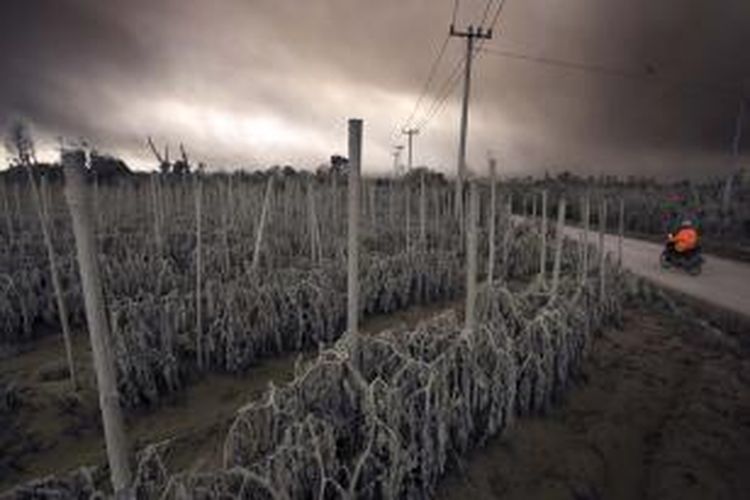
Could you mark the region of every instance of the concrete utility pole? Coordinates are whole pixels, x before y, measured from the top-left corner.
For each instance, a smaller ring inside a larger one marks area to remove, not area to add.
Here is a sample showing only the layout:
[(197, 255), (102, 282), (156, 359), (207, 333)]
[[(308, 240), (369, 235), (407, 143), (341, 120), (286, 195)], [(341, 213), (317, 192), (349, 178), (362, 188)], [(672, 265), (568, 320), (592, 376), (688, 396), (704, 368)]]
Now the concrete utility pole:
[(476, 28), (470, 25), (466, 31), (457, 31), (452, 23), (450, 26), (450, 36), (456, 37), (465, 38), (467, 43), (466, 48), (466, 55), (462, 109), (459, 146), (458, 159), (458, 177), (456, 187), (456, 215), (461, 221), (463, 217), (463, 185), (466, 175), (466, 143), (468, 123), (468, 109), (470, 90), (472, 61), (473, 57), (474, 45), (476, 39), (492, 39), (492, 29), (484, 30), (480, 27)]
[(414, 128), (405, 129), (401, 132), (408, 137), (408, 163), (407, 172), (411, 172), (413, 165), (413, 137), (419, 134), (419, 130)]

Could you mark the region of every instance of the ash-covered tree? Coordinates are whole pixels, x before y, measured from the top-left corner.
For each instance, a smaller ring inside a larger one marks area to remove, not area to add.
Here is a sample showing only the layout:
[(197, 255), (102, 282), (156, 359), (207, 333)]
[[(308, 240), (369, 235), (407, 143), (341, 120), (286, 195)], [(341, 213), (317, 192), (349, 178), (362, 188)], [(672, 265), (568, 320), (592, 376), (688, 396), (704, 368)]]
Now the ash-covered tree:
[(100, 153), (93, 149), (90, 155), (90, 167), (91, 173), (95, 175), (97, 179), (101, 181), (114, 179), (124, 175), (128, 175), (132, 173), (131, 169), (127, 165), (122, 159), (106, 154)]
[(34, 141), (29, 126), (22, 120), (14, 120), (9, 127), (5, 139), (5, 148), (9, 155), (11, 166), (22, 166), (37, 164)]

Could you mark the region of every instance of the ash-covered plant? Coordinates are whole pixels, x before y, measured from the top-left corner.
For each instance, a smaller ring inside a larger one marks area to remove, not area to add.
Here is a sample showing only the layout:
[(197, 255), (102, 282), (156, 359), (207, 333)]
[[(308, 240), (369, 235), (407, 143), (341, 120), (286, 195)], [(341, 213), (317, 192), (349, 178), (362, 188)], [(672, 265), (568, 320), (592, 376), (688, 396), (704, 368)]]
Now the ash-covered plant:
[[(290, 269), (258, 275), (243, 274), (231, 280), (208, 277), (202, 292), (202, 318), (205, 329), (201, 343), (207, 371), (241, 373), (262, 359), (332, 344), (345, 328), (344, 273), (336, 266), (310, 270)], [(121, 394), (126, 404), (131, 407), (153, 404), (165, 395), (180, 390), (196, 371), (196, 346), (194, 326), (197, 312), (193, 292), (163, 286), (160, 294), (147, 293), (141, 285), (131, 281), (133, 287), (124, 295), (136, 297), (111, 301), (110, 309)], [(367, 255), (363, 269), (362, 311), (367, 314), (387, 313), (419, 303), (426, 303), (453, 298), (464, 282), (454, 254), (423, 252), (387, 256)], [(179, 281), (171, 267), (165, 264), (159, 283)], [(134, 265), (125, 260), (124, 267)]]
[[(179, 492), (213, 498), (228, 496), (243, 498), (429, 498), (441, 476), (462, 455), (510, 426), (516, 415), (544, 413), (567, 388), (577, 365), (581, 362), (592, 333), (614, 318), (607, 312), (611, 304), (591, 295), (599, 288), (572, 278), (563, 280), (554, 298), (534, 293), (512, 292), (499, 285), (483, 290), (480, 299), (480, 323), (473, 331), (465, 330), (452, 312), (439, 316), (410, 331), (389, 332), (356, 338), (347, 335), (309, 364), (298, 368), (295, 380), (283, 388), (272, 387), (265, 396), (241, 409), (225, 443), (225, 470), (210, 474), (173, 476), (163, 493), (175, 499)], [(607, 291), (623, 286), (612, 271)]]
[[(222, 470), (202, 473), (167, 471), (163, 457), (170, 452), (168, 443), (147, 448), (140, 456), (136, 485), (141, 498), (240, 498), (247, 499), (358, 498), (430, 498), (442, 474), (470, 450), (510, 427), (517, 416), (544, 413), (565, 391), (595, 332), (615, 321), (624, 286), (621, 274), (609, 267), (606, 299), (599, 297), (599, 285), (592, 276), (585, 281), (567, 275), (553, 296), (540, 293), (535, 283), (527, 289), (512, 291), (497, 283), (480, 291), (477, 328), (467, 331), (452, 312), (444, 313), (408, 331), (388, 331), (372, 336), (345, 336), (311, 362), (295, 366), (295, 380), (282, 387), (271, 386), (263, 397), (241, 408), (226, 438)], [(56, 485), (63, 498), (78, 498), (67, 494), (70, 483)], [(53, 486), (41, 498), (51, 498)]]

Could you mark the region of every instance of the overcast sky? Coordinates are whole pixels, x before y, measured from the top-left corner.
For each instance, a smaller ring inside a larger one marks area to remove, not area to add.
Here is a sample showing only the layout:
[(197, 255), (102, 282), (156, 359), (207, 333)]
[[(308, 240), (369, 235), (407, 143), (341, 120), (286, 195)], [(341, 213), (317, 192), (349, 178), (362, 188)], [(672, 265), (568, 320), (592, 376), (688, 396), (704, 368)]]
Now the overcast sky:
[[(4, 0), (0, 9), (0, 126), (19, 116), (31, 123), (42, 149), (52, 151), (57, 137), (85, 138), (101, 150), (120, 155), (136, 166), (155, 167), (144, 140), (150, 133), (159, 145), (169, 144), (172, 152), (183, 141), (192, 157), (214, 167), (257, 167), (275, 163), (314, 167), (335, 153), (346, 154), (346, 118), (359, 117), (365, 120), (364, 164), (367, 171), (389, 169), (393, 144), (405, 142), (396, 132), (412, 111), (451, 21), (454, 0), (132, 0), (125, 2), (98, 0)], [(515, 54), (581, 63), (627, 74), (577, 70), (484, 52), (475, 59), (470, 114), (469, 165), (482, 172), (489, 151), (496, 155), (505, 174), (536, 173), (566, 169), (587, 173), (667, 175), (723, 173), (730, 169), (730, 152), (743, 81), (750, 79), (750, 0), (507, 0), (488, 47)], [(439, 114), (429, 121), (415, 141), (415, 162), (451, 173), (455, 171), (458, 137), (460, 85)], [(430, 91), (412, 122), (419, 125), (464, 49), (463, 40), (451, 39)], [(461, 0), (456, 21), (458, 27), (480, 22), (487, 0)], [(499, 1), (493, 0), (487, 25)]]

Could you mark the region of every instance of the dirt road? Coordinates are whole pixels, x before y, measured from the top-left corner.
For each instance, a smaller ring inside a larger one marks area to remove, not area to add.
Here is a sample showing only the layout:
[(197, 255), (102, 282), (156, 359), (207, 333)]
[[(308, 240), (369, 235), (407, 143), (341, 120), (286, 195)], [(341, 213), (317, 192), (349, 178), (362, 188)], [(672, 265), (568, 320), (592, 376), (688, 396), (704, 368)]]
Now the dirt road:
[(499, 437), (472, 455), (460, 470), (449, 474), (438, 492), (437, 499), (611, 500), (630, 499), (733, 500), (750, 499), (750, 359), (716, 346), (708, 348), (697, 331), (686, 331), (671, 317), (631, 310), (627, 315), (625, 331), (609, 331), (596, 341), (578, 385), (555, 410), (543, 418), (523, 419), (504, 437)]
[[(627, 238), (623, 239), (623, 265), (632, 272), (661, 286), (679, 292), (708, 304), (722, 308), (743, 316), (750, 316), (750, 264), (725, 259), (711, 255), (706, 255), (706, 261), (701, 276), (693, 277), (680, 270), (671, 269), (665, 270), (660, 267), (659, 256), (663, 247), (658, 244), (641, 240)], [(617, 237), (613, 235), (605, 235), (605, 247), (616, 259), (618, 244)], [(583, 231), (579, 228), (567, 226), (565, 230), (568, 236), (577, 239)], [(589, 242), (598, 242), (598, 234), (589, 233)]]

